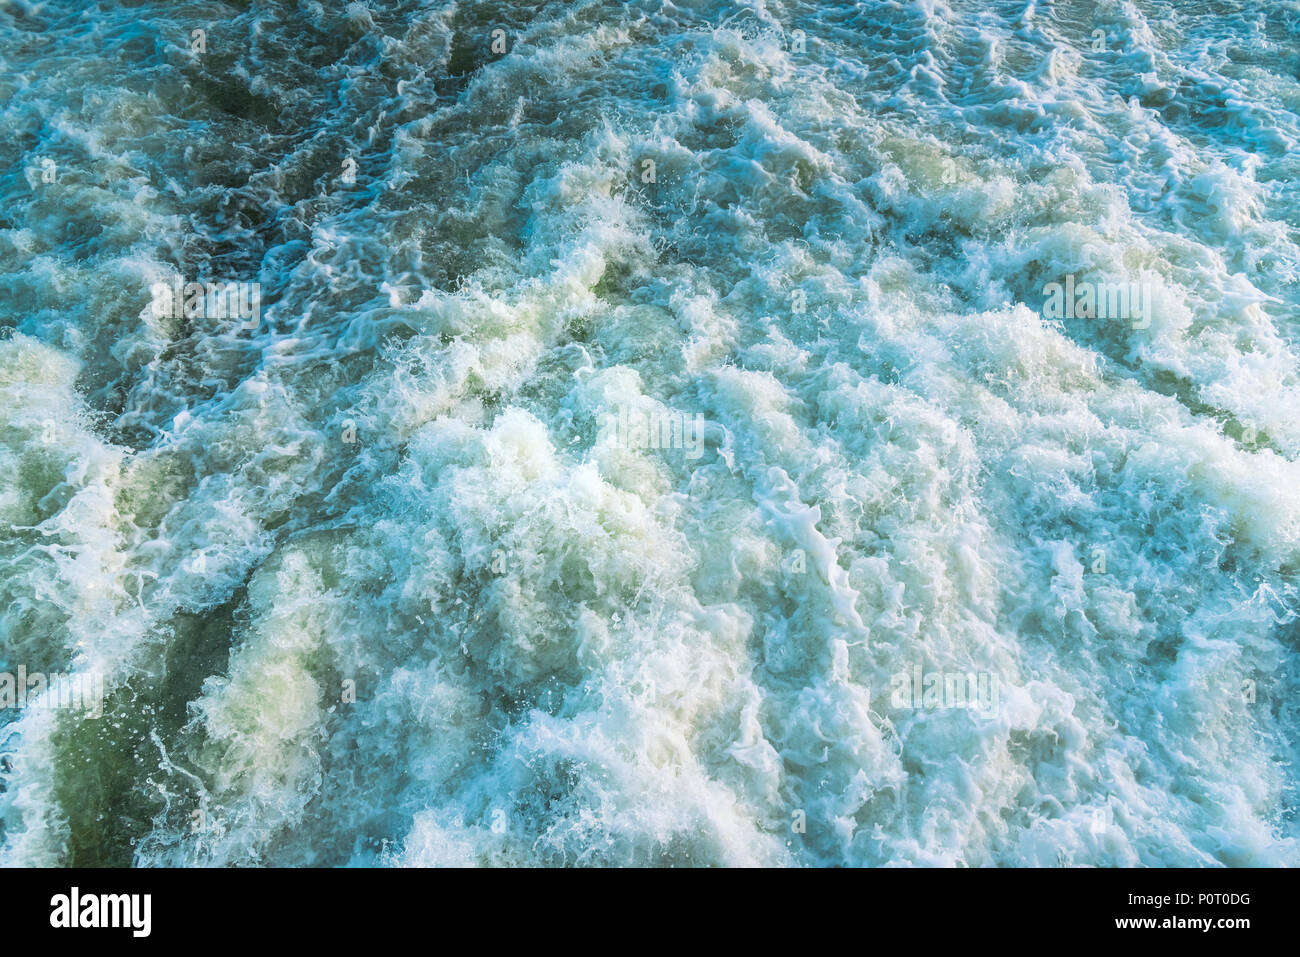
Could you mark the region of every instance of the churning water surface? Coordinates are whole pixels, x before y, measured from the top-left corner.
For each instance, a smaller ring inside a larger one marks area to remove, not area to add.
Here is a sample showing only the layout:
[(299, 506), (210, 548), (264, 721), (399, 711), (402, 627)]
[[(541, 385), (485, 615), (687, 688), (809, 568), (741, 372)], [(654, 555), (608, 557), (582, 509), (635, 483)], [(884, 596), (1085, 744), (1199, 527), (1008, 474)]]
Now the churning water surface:
[[(1296, 729), (1300, 655), (1300, 4), (1294, 2), (809, 1), (104, 3), (12, 0), (0, 9), (0, 864), (1296, 865)], [(99, 695), (100, 715), (53, 694), (73, 686)]]

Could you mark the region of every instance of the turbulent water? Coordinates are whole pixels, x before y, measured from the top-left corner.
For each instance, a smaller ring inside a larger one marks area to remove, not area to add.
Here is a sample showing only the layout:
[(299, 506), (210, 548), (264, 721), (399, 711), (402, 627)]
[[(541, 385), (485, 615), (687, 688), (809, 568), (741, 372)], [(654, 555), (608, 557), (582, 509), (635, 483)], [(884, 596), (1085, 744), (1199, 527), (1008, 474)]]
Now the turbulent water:
[[(192, 3), (10, 0), (0, 12), (0, 669), (103, 685), (97, 714), (37, 691), (0, 709), (0, 863), (14, 865), (1260, 865), (1300, 863), (1295, 729), (1300, 675), (1300, 2), (1262, 2), (521, 2)], [(194, 282), (256, 284), (256, 309), (159, 308), (159, 292)], [(1134, 293), (1128, 314), (1052, 306), (1053, 283)]]

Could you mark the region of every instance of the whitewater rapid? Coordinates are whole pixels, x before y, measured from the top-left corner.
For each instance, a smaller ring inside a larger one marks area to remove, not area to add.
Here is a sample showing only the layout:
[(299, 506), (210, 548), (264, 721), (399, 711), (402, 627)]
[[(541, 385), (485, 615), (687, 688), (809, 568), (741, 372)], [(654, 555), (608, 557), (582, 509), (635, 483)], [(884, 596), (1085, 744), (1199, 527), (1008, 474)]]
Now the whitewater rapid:
[[(1300, 2), (1013, 2), (313, 2), (224, 5), (195, 20), (184, 5), (12, 1), (0, 8), (0, 573), (0, 668), (103, 681), (103, 716), (36, 704), (0, 708), (0, 863), (11, 865), (1296, 865), (1296, 729), (1300, 672)], [(255, 317), (154, 309), (156, 292), (197, 281), (257, 287)], [(1058, 314), (1044, 302), (1064, 282), (1134, 290), (1135, 316)], [(925, 697), (928, 676), (969, 678), (976, 702)]]

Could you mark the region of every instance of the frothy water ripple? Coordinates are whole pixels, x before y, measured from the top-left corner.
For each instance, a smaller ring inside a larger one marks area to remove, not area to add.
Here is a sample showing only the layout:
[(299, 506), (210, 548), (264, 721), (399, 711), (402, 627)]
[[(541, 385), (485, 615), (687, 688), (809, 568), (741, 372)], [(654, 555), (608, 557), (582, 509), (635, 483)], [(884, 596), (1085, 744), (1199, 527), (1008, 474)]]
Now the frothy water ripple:
[[(1300, 2), (808, 2), (100, 4), (10, 0), (0, 18), (0, 510), (0, 864), (1296, 865), (1300, 526)], [(19, 669), (103, 684), (102, 717), (41, 697), (4, 699)], [(258, 291), (255, 316), (182, 302), (189, 282)], [(157, 309), (158, 289), (180, 289), (176, 309)]]

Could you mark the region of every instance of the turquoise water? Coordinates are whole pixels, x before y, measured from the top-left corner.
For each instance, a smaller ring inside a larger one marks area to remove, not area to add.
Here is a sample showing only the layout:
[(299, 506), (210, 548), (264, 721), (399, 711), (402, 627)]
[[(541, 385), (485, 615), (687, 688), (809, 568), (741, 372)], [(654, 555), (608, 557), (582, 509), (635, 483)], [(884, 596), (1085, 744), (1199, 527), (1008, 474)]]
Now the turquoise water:
[[(1300, 601), (1300, 2), (820, 2), (87, 4), (14, 0), (0, 8), (0, 649), (0, 862), (11, 865), (1295, 865)], [(3, 695), (20, 667), (102, 689), (101, 712)]]

